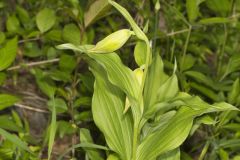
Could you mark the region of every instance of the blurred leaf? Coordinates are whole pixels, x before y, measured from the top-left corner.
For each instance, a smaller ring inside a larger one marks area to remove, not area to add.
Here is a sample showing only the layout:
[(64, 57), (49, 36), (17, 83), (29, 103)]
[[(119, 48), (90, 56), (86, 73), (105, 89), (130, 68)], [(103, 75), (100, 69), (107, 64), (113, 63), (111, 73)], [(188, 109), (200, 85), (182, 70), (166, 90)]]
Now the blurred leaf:
[(229, 13), (231, 9), (231, 4), (230, 0), (206, 0), (207, 7), (209, 8), (218, 14), (222, 16), (227, 16), (228, 12)]
[(0, 94), (0, 110), (2, 110), (8, 107), (12, 107), (10, 106), (14, 105), (14, 103), (18, 102), (20, 99), (14, 96), (6, 94)]
[(89, 72), (88, 72), (84, 74), (82, 74), (79, 76), (81, 81), (84, 87), (85, 86), (88, 90), (88, 91), (92, 92), (93, 90), (94, 79), (93, 75)]
[(47, 78), (45, 73), (41, 70), (39, 69), (36, 69), (32, 70), (32, 71), (36, 79), (37, 84), (38, 86), (44, 94), (45, 94), (50, 98), (52, 98), (55, 94), (56, 88), (55, 84), (51, 79)]
[(232, 21), (232, 20), (228, 18), (218, 17), (213, 17), (209, 18), (205, 18), (200, 20), (199, 23), (202, 24), (206, 24), (204, 25), (209, 24), (224, 23), (228, 23)]
[(236, 123), (229, 123), (224, 125), (220, 128), (231, 130), (234, 131), (239, 131), (240, 129), (240, 124)]
[(177, 148), (164, 154), (157, 158), (159, 160), (180, 160), (180, 150), (181, 149)]
[(68, 152), (72, 151), (72, 149), (81, 148), (79, 147), (84, 148), (95, 149), (108, 150), (109, 150), (107, 147), (103, 146), (90, 143), (82, 143), (74, 145), (73, 146), (69, 148), (61, 154), (58, 158), (58, 160), (62, 160), (64, 156), (68, 154)]
[(74, 128), (72, 124), (69, 122), (61, 120), (62, 121), (58, 121), (57, 124), (57, 128), (59, 135), (60, 138), (63, 138), (65, 134), (66, 135), (70, 135), (76, 132), (76, 128)]
[(107, 160), (120, 160), (118, 156), (115, 154), (110, 154), (107, 158)]
[(137, 37), (138, 38), (141, 40), (146, 41), (147, 39), (146, 35), (144, 33), (135, 22), (129, 13), (125, 8), (121, 6), (117, 3), (111, 0), (108, 0), (111, 5), (115, 7), (128, 22), (131, 26), (133, 30)]
[(11, 134), (0, 128), (0, 135), (1, 135), (5, 138), (10, 141), (21, 149), (25, 150), (31, 153), (32, 153), (28, 147), (26, 143), (19, 139), (16, 135), (12, 134)]
[(8, 17), (6, 25), (8, 31), (11, 32), (17, 32), (19, 29), (20, 25), (19, 21), (15, 15), (11, 15), (13, 16)]
[(77, 99), (74, 101), (74, 108), (77, 108), (83, 106), (90, 106), (91, 104), (91, 97), (81, 97)]
[(51, 78), (56, 81), (60, 81), (67, 82), (71, 81), (71, 75), (67, 72), (61, 71), (56, 69), (54, 70), (53, 70), (49, 72), (48, 73)]
[(0, 86), (5, 82), (6, 78), (6, 74), (4, 72), (0, 72)]
[(0, 30), (0, 44), (4, 42), (6, 38), (4, 32), (1, 32)]
[(236, 155), (238, 156), (234, 156), (233, 160), (240, 160), (240, 155)]
[(62, 31), (61, 30), (53, 29), (54, 30), (50, 30), (50, 31), (46, 33), (44, 38), (45, 38), (52, 41), (62, 42)]
[(222, 75), (221, 80), (225, 78), (227, 75), (240, 69), (240, 55), (238, 54), (236, 54), (232, 56), (229, 61), (225, 72), (223, 76)]
[(42, 52), (39, 47), (38, 44), (29, 42), (27, 43), (25, 44), (27, 45), (25, 45), (23, 54), (24, 56), (33, 58), (38, 57), (42, 55)]
[[(93, 143), (93, 140), (90, 133), (88, 129), (82, 128), (80, 130), (80, 141), (84, 143), (86, 142)], [(95, 149), (89, 149), (85, 148), (83, 149), (87, 152), (86, 153), (91, 160), (103, 160), (103, 158), (101, 157), (99, 152)]]
[(181, 153), (181, 160), (194, 160), (189, 156), (191, 155), (186, 154), (188, 153), (182, 152)]
[(92, 121), (92, 112), (90, 111), (82, 111), (74, 115), (74, 119), (79, 122), (80, 122), (80, 123), (84, 121), (84, 122), (88, 121)]
[(143, 41), (138, 41), (136, 44), (135, 48), (134, 49), (134, 56), (135, 60), (139, 67), (145, 64), (146, 60), (147, 48), (145, 47), (147, 47), (145, 42)]
[(16, 7), (16, 11), (18, 16), (20, 20), (22, 25), (26, 26), (26, 22), (27, 24), (30, 20), (30, 17), (28, 11), (24, 9), (24, 8), (19, 5)]
[(52, 99), (51, 97), (53, 104), (52, 108), (51, 121), (49, 129), (49, 133), (48, 148), (48, 160), (51, 160), (51, 156), (54, 143), (55, 136), (57, 127), (56, 118), (56, 109), (54, 95), (52, 95)]
[(203, 84), (207, 86), (213, 88), (211, 89), (216, 89), (217, 84), (214, 82), (213, 81), (209, 76), (207, 76), (200, 72), (194, 71), (190, 70), (192, 71), (188, 71), (184, 72), (184, 74), (192, 78), (198, 82)]
[(194, 82), (192, 82), (191, 81), (190, 86), (200, 92), (206, 96), (210, 98), (214, 101), (218, 102), (220, 99), (220, 98), (215, 92), (208, 88)]
[(6, 45), (2, 48), (0, 48), (0, 71), (4, 70), (5, 69), (11, 65), (11, 64), (14, 60), (16, 56), (17, 52), (17, 46), (18, 48), (17, 41), (17, 37), (16, 37), (12, 39), (7, 42)]
[(59, 63), (59, 68), (64, 71), (71, 72), (74, 70), (77, 65), (77, 62), (75, 57), (73, 56), (68, 55), (64, 54), (62, 55), (61, 55)]
[(199, 12), (198, 3), (199, 0), (186, 0), (186, 5), (188, 16), (189, 21), (191, 22), (195, 21), (198, 16)]
[(13, 121), (12, 117), (11, 117), (7, 115), (1, 115), (0, 118), (0, 128), (11, 131), (18, 132), (23, 132), (23, 129), (21, 127), (17, 126), (17, 124)]
[(72, 23), (70, 24), (65, 25), (63, 31), (62, 35), (64, 40), (67, 42), (72, 43), (76, 45), (79, 45), (80, 44), (81, 36), (79, 28), (74, 24)]
[(195, 59), (192, 55), (188, 54), (185, 56), (184, 63), (184, 65), (182, 65), (182, 71), (188, 70), (189, 69), (193, 67), (196, 61), (196, 57)]
[(50, 110), (52, 111), (53, 109), (54, 106), (56, 108), (56, 112), (58, 113), (62, 113), (67, 111), (68, 109), (68, 108), (64, 100), (60, 98), (55, 98), (53, 101), (53, 99), (48, 101), (47, 104)]
[(15, 122), (17, 126), (22, 128), (23, 126), (23, 122), (22, 124), (21, 118), (16, 111), (12, 110), (11, 111), (13, 119)]
[(240, 92), (240, 85), (239, 78), (237, 78), (234, 82), (230, 91), (228, 94), (228, 102), (232, 104), (236, 103), (237, 101), (237, 97), (239, 96)]
[(38, 28), (41, 32), (42, 33), (46, 32), (47, 31), (52, 28), (55, 23), (56, 19), (55, 13), (52, 9), (46, 8), (42, 10), (37, 14), (36, 19), (37, 26)]
[(84, 17), (84, 21), (85, 27), (87, 27), (92, 23), (103, 15), (109, 7), (108, 0), (97, 0), (92, 4), (91, 5), (87, 12), (85, 12)]
[(217, 145), (219, 146), (217, 147), (226, 148), (231, 148), (240, 147), (240, 139), (235, 139), (233, 138), (229, 140), (224, 139), (220, 140)]

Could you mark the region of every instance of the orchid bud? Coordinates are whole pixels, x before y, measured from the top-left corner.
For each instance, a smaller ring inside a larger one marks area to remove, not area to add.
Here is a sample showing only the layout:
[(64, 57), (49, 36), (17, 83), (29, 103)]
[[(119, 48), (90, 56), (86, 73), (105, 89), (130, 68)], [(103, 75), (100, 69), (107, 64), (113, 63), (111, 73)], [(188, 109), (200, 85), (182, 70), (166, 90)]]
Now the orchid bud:
[(123, 29), (118, 31), (117, 31), (111, 34), (99, 42), (97, 43), (95, 47), (89, 50), (89, 52), (96, 53), (110, 53), (115, 51), (122, 47), (130, 37), (132, 34), (133, 36), (133, 32), (127, 29)]

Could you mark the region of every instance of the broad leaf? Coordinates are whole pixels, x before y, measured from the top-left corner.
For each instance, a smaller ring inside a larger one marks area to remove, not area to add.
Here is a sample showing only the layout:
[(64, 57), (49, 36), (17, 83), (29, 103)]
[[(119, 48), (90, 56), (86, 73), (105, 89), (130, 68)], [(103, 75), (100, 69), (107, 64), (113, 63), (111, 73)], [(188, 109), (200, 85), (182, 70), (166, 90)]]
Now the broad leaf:
[(93, 62), (91, 64), (91, 69), (96, 79), (92, 103), (92, 107), (93, 117), (96, 124), (103, 133), (107, 142), (108, 146), (121, 157), (121, 159), (127, 160), (131, 160), (132, 150), (132, 133), (133, 123), (130, 117), (130, 113), (123, 114), (125, 98), (124, 93), (118, 88), (112, 85), (109, 81), (107, 77), (106, 73), (102, 67)]
[(193, 120), (195, 114), (194, 110), (191, 109), (186, 107), (182, 107), (168, 122), (157, 131), (151, 134), (145, 138), (139, 146), (137, 150), (137, 160), (155, 159), (156, 158), (161, 155), (178, 147), (184, 142), (188, 135), (192, 126)]
[(148, 74), (146, 80), (144, 91), (144, 106), (146, 111), (151, 107), (157, 102), (157, 94), (156, 94), (161, 85), (167, 80), (168, 76), (164, 73), (163, 68), (163, 63), (159, 55), (157, 55), (153, 60), (152, 64), (150, 65)]
[(199, 13), (198, 2), (198, 0), (186, 0), (186, 5), (188, 16), (189, 21), (192, 22), (196, 19)]
[(88, 54), (91, 58), (95, 59), (105, 70), (107, 73), (108, 78), (110, 82), (120, 88), (127, 96), (132, 106), (134, 117), (135, 118), (140, 118), (143, 108), (140, 108), (140, 105), (138, 101), (139, 97), (138, 98), (139, 94), (140, 85), (138, 81), (136, 75), (135, 77), (134, 72), (124, 65), (119, 57), (116, 53), (111, 53), (107, 54)]
[(63, 32), (62, 34), (64, 41), (77, 45), (81, 44), (80, 43), (81, 37), (79, 28), (74, 24), (68, 24), (64, 26)]
[(37, 14), (36, 19), (37, 26), (41, 33), (43, 33), (47, 31), (52, 28), (55, 23), (56, 19), (55, 13), (52, 9), (46, 8), (42, 10)]
[(6, 25), (8, 31), (11, 32), (17, 32), (19, 29), (20, 25), (19, 21), (15, 15), (8, 17)]
[(16, 56), (17, 52), (17, 47), (18, 47), (17, 43), (17, 39), (16, 37), (8, 41), (4, 47), (0, 49), (0, 71), (4, 70), (5, 69), (11, 65), (11, 64), (14, 60)]
[(84, 15), (84, 22), (86, 28), (88, 26), (102, 16), (104, 13), (109, 7), (108, 0), (98, 0), (96, 1), (92, 4), (91, 5), (87, 12)]
[(11, 95), (5, 94), (0, 94), (0, 110), (2, 110), (8, 107), (10, 107), (20, 100), (19, 98)]

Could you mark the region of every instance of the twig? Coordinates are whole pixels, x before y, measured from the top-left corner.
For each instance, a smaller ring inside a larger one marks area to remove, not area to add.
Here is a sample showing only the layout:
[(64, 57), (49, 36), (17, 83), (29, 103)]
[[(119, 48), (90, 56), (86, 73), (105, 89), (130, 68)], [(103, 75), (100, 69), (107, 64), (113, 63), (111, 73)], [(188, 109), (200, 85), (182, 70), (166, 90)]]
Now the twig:
[(180, 66), (180, 70), (181, 72), (184, 64), (184, 63), (187, 50), (189, 42), (190, 37), (191, 35), (192, 27), (193, 26), (189, 25), (188, 33), (186, 41), (184, 47), (182, 58)]
[(36, 37), (36, 38), (27, 39), (25, 40), (26, 39), (20, 40), (18, 41), (18, 45), (19, 44), (27, 42), (40, 40), (40, 37)]
[(21, 108), (22, 108), (33, 111), (37, 112), (46, 113), (51, 113), (49, 111), (37, 108), (34, 108), (30, 106), (24, 105), (19, 103), (15, 103), (14, 106)]
[(55, 58), (55, 59), (40, 61), (36, 62), (32, 62), (24, 64), (11, 67), (7, 69), (7, 71), (16, 70), (22, 68), (23, 66), (30, 67), (41, 65), (45, 64), (54, 63), (59, 61), (59, 58)]
[(178, 31), (172, 32), (165, 34), (168, 36), (172, 36), (183, 33), (188, 32), (189, 32), (190, 29), (189, 28), (187, 29), (180, 30)]

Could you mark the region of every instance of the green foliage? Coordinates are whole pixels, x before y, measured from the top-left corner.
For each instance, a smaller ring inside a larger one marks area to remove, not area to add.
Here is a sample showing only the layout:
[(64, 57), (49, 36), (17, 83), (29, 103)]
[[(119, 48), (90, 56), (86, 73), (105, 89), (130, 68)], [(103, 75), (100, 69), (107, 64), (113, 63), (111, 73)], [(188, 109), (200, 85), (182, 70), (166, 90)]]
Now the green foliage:
[(196, 0), (176, 1), (152, 0), (146, 1), (134, 0), (130, 1), (124, 0), (115, 1), (111, 0), (53, 0), (36, 2), (32, 0), (11, 1), (3, 0), (0, 4), (0, 93), (0, 159), (14, 159), (27, 160), (48, 159), (139, 160), (217, 159), (239, 159), (239, 137), (240, 133), (238, 108), (240, 104), (239, 75), (239, 19), (240, 5), (239, 1), (221, 0)]
[(46, 8), (42, 10), (37, 14), (36, 18), (36, 22), (37, 26), (41, 33), (43, 33), (47, 31), (52, 28), (55, 23), (56, 19), (54, 11), (48, 8)]

